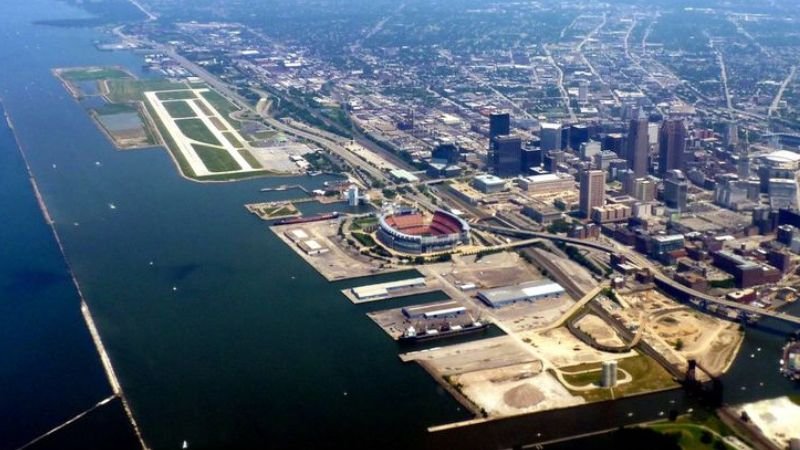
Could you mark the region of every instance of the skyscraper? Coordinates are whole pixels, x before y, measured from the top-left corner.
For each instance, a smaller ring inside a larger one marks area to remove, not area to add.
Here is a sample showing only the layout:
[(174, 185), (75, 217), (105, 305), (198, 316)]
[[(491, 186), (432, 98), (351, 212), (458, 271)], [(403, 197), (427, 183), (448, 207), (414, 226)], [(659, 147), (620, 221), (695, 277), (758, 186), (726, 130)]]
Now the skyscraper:
[(663, 177), (668, 171), (677, 170), (683, 170), (684, 156), (686, 148), (687, 131), (682, 119), (669, 119), (664, 121), (659, 131), (659, 173)]
[(605, 197), (605, 172), (601, 170), (586, 170), (581, 173), (580, 178), (580, 194), (579, 201), (580, 211), (585, 217), (589, 217), (593, 208), (603, 206)]
[(487, 159), (487, 164), (491, 170), (496, 171), (496, 167), (499, 156), (495, 152), (495, 138), (499, 136), (510, 135), (510, 117), (509, 113), (494, 113), (490, 115), (489, 138), (489, 145)]
[(491, 146), (491, 140), (495, 137), (501, 135), (506, 135), (510, 134), (510, 117), (509, 113), (496, 113), (490, 115), (490, 126), (489, 130), (490, 144)]
[(648, 120), (640, 110), (637, 117), (631, 120), (628, 135), (626, 160), (628, 160), (629, 168), (633, 170), (636, 177), (642, 177), (647, 176), (649, 147), (648, 124)]
[(671, 170), (665, 174), (664, 189), (664, 203), (670, 208), (678, 210), (680, 212), (686, 211), (687, 206), (688, 186), (688, 181), (681, 170)]
[(509, 177), (518, 175), (522, 168), (522, 145), (520, 137), (511, 135), (498, 135), (493, 138), (492, 143), (492, 153), (493, 159), (491, 164), (494, 174), (500, 177)]
[(540, 125), (541, 129), (540, 134), (541, 143), (540, 144), (542, 151), (546, 153), (555, 150), (561, 150), (562, 146), (561, 137), (562, 139), (562, 128), (560, 123), (548, 123), (542, 122)]

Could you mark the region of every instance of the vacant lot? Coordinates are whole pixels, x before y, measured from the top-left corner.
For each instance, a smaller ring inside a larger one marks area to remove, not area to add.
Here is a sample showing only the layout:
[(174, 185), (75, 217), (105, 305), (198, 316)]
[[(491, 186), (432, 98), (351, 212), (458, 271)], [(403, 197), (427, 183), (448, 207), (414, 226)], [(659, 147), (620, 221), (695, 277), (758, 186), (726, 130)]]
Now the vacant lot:
[(232, 158), (228, 152), (223, 149), (215, 147), (193, 144), (192, 145), (193, 149), (202, 160), (207, 169), (211, 172), (223, 172), (241, 170), (241, 168), (237, 162)]

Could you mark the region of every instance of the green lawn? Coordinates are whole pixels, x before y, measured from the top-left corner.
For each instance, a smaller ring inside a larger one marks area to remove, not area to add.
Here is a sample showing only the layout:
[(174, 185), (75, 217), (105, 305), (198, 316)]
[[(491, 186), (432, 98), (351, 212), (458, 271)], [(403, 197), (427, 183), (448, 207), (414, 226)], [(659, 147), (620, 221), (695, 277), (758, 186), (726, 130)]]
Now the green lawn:
[(120, 69), (114, 68), (76, 68), (74, 69), (66, 69), (60, 72), (60, 76), (66, 80), (71, 81), (82, 81), (114, 79), (131, 79), (131, 76), (126, 72)]
[(193, 91), (187, 90), (177, 90), (179, 91), (161, 92), (157, 92), (156, 95), (158, 99), (163, 100), (185, 100), (197, 98)]
[[(571, 384), (578, 387), (587, 385), (598, 384), (600, 380), (602, 371), (601, 369), (591, 370), (593, 371), (585, 372), (573, 375), (564, 374), (564, 379)], [(622, 376), (622, 372), (618, 372), (618, 379)]]
[(123, 103), (144, 100), (143, 92), (186, 88), (184, 83), (174, 83), (164, 79), (150, 80), (118, 79), (110, 79), (106, 81), (109, 89), (108, 97), (110, 101), (117, 103)]
[(243, 144), (235, 137), (233, 133), (229, 132), (223, 132), (224, 137), (230, 142), (230, 144), (236, 148), (243, 148)]
[(351, 235), (362, 245), (366, 247), (372, 247), (376, 245), (376, 243), (370, 235), (358, 232), (355, 232)]
[(193, 144), (192, 146), (195, 151), (202, 160), (207, 169), (211, 172), (222, 172), (240, 170), (242, 169), (239, 165), (228, 152), (220, 148), (202, 145)]
[(188, 138), (200, 142), (218, 146), (222, 145), (212, 133), (200, 119), (181, 119), (176, 121), (176, 123), (183, 134)]
[[(677, 386), (670, 374), (653, 359), (644, 355), (618, 359), (618, 369), (627, 371), (633, 378), (631, 382), (618, 385), (611, 389), (600, 388), (581, 391), (569, 391), (573, 394), (581, 396), (588, 402), (600, 401)], [(582, 386), (598, 382), (600, 377), (600, 370), (593, 372), (570, 375), (563, 375), (566, 381), (576, 386)], [(579, 372), (589, 370), (599, 369), (602, 365), (595, 363), (561, 368), (563, 372)], [(618, 380), (623, 378), (622, 372), (618, 372)]]
[(618, 368), (626, 371), (632, 376), (633, 381), (629, 383), (618, 385), (614, 390), (616, 397), (671, 387), (677, 386), (671, 375), (653, 359), (644, 355), (640, 354), (636, 357), (624, 358), (618, 361)]
[(188, 103), (184, 101), (172, 101), (168, 102), (163, 102), (162, 104), (168, 112), (171, 117), (176, 119), (181, 118), (189, 118), (196, 117), (196, 115)]
[(239, 150), (240, 155), (250, 164), (252, 168), (256, 169), (260, 168), (264, 168), (263, 167), (259, 161), (254, 157), (250, 151), (246, 150)]
[(230, 119), (229, 115), (233, 112), (240, 110), (220, 94), (214, 90), (210, 90), (202, 93), (202, 96), (216, 109), (218, 113), (231, 123), (231, 125), (238, 129), (240, 126), (240, 122)]
[(157, 119), (155, 112), (149, 102), (144, 102), (148, 114), (152, 117), (168, 151), (170, 152), (178, 163), (180, 170), (185, 176), (192, 177), (196, 177), (189, 163), (185, 159), (167, 130), (161, 121)]

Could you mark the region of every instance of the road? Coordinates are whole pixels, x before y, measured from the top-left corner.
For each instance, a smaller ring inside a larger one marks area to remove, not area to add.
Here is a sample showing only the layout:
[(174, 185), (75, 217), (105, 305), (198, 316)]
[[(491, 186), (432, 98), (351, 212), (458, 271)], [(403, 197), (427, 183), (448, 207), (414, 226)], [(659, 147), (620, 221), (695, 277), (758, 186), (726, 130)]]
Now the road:
[(577, 117), (572, 108), (570, 102), (569, 96), (567, 91), (564, 86), (564, 74), (562, 69), (556, 62), (556, 61), (546, 43), (542, 47), (547, 57), (550, 64), (557, 70), (558, 74), (558, 79), (557, 81), (558, 87), (561, 93), (562, 99), (568, 111), (569, 116), (571, 121), (576, 121)]
[(780, 87), (768, 110), (768, 117), (771, 117), (777, 109), (782, 98), (784, 92), (788, 85), (795, 76), (797, 68), (797, 66), (793, 66), (788, 76), (785, 78)]
[(518, 236), (535, 237), (565, 242), (570, 244), (592, 248), (611, 254), (622, 253), (632, 261), (641, 267), (649, 269), (657, 281), (674, 289), (697, 299), (724, 307), (773, 318), (796, 325), (800, 325), (800, 318), (789, 314), (759, 308), (726, 300), (705, 294), (683, 285), (666, 276), (656, 267), (640, 256), (629, 249), (622, 247), (611, 247), (595, 241), (570, 238), (558, 235), (480, 224), (474, 224), (472, 227), (501, 234), (509, 234)]

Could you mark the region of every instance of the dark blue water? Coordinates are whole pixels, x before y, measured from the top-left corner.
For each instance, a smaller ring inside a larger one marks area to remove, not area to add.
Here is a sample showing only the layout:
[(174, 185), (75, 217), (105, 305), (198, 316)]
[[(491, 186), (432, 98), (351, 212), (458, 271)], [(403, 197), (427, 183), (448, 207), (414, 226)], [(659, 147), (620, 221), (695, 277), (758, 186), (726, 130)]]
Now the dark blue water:
[(3, 362), (0, 366), (0, 448), (16, 448), (90, 407), (112, 393), (80, 311), (78, 296), (50, 228), (45, 222), (36, 200), (15, 140), (0, 107), (0, 242), (0, 348)]
[[(92, 43), (104, 36), (88, 29), (33, 26), (33, 20), (85, 17), (83, 13), (52, 0), (11, 0), (0, 17), (0, 65), (11, 70), (0, 70), (0, 93), (12, 118), (66, 250), (145, 439), (154, 448), (178, 448), (185, 438), (195, 448), (327, 448), (344, 446), (363, 448), (408, 448), (430, 443), (425, 427), (467, 418), (467, 414), (420, 368), (399, 362), (397, 346), (364, 314), (372, 308), (353, 305), (338, 292), (349, 284), (327, 282), (241, 206), (245, 203), (263, 201), (273, 195), (259, 192), (261, 187), (300, 184), (312, 190), (333, 179), (325, 176), (253, 180), (229, 184), (190, 182), (178, 176), (174, 164), (162, 149), (117, 152), (49, 71), (56, 66), (123, 65), (137, 73), (142, 62), (138, 54), (97, 52)], [(17, 217), (16, 206), (3, 219), (17, 221), (19, 230), (10, 249), (0, 254), (0, 262), (14, 292), (29, 291), (25, 286), (65, 286), (58, 314), (48, 307), (30, 307), (32, 327), (20, 319), (9, 326), (25, 334), (2, 341), (17, 364), (3, 365), (3, 388), (11, 391), (0, 400), (17, 399), (0, 409), (5, 429), (17, 431), (20, 425), (41, 420), (40, 430), (59, 415), (47, 406), (56, 401), (65, 411), (92, 405), (109, 391), (79, 314), (77, 300), (34, 202), (27, 217)], [(765, 382), (765, 396), (788, 390), (774, 368), (779, 355), (771, 354), (783, 338), (758, 331), (746, 346), (763, 344), (757, 373), (747, 359), (737, 365), (730, 378), (730, 385)], [(624, 417), (632, 408), (640, 419), (676, 399), (669, 393), (655, 403), (636, 399), (616, 403), (613, 408), (586, 410), (587, 424), (594, 415)], [(581, 423), (571, 426), (567, 412), (540, 416), (535, 425), (555, 434), (581, 430)], [(34, 265), (25, 263), (44, 242), (52, 253)], [(1, 168), (26, 180), (18, 161)], [(57, 366), (59, 361), (80, 366), (80, 374)], [(755, 387), (739, 391), (741, 398), (760, 395)], [(21, 183), (12, 198), (31, 198)], [(57, 295), (43, 295), (29, 301), (56, 302)], [(310, 204), (302, 207), (308, 213), (332, 207)], [(495, 430), (498, 443), (514, 428)], [(49, 337), (38, 344), (34, 329)], [(22, 372), (14, 369), (22, 360), (29, 363)], [(433, 445), (448, 449), (447, 442), (434, 440)], [(70, 330), (50, 337), (61, 326)], [(39, 225), (42, 235), (29, 234)], [(43, 391), (31, 386), (52, 385)]]

